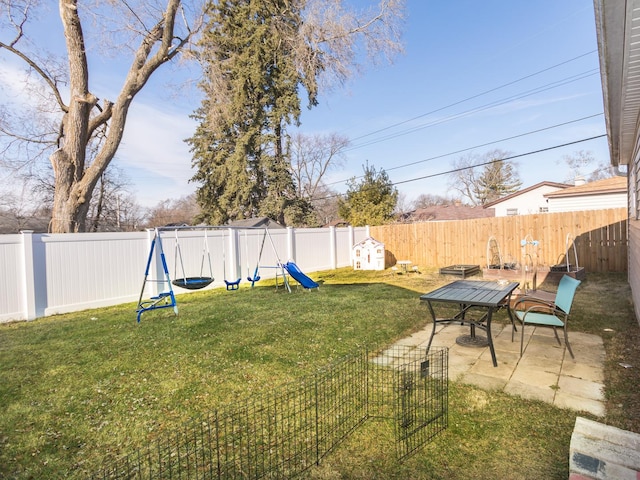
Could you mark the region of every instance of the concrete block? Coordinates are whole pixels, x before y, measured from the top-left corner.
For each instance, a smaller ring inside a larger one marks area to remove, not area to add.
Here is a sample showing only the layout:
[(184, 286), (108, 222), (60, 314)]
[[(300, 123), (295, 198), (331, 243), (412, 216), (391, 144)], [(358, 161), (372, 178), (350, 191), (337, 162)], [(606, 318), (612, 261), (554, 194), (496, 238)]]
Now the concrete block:
[(570, 445), (570, 472), (582, 475), (599, 480), (638, 480), (640, 469), (640, 435), (579, 417), (577, 417)]

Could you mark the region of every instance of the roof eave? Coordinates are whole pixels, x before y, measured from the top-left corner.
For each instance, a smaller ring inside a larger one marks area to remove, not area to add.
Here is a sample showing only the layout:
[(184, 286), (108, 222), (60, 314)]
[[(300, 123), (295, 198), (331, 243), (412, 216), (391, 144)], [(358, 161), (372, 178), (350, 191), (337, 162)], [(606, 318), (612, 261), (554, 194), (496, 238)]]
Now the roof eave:
[(640, 109), (640, 96), (638, 92), (640, 77), (640, 45), (634, 30), (640, 21), (640, 0), (594, 0), (594, 8), (605, 116), (611, 162), (612, 166), (627, 165), (632, 161), (639, 142), (636, 134)]

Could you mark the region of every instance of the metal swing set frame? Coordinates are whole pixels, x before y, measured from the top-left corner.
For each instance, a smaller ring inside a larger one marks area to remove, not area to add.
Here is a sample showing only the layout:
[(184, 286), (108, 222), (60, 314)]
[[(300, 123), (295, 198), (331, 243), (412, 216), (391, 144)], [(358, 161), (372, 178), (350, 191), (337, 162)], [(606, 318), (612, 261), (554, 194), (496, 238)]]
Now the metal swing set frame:
[[(140, 323), (141, 315), (147, 311), (165, 308), (173, 308), (175, 314), (178, 315), (178, 307), (173, 286), (191, 290), (201, 289), (211, 284), (214, 280), (207, 234), (207, 230), (216, 230), (229, 229), (229, 227), (197, 226), (189, 227), (163, 227), (153, 229), (153, 236), (147, 260), (143, 282), (139, 297), (137, 309), (137, 323)], [(245, 227), (245, 244), (247, 260), (247, 281), (251, 282), (252, 289), (260, 279), (259, 268), (275, 268), (281, 270), (276, 275), (276, 290), (278, 286), (278, 274), (282, 275), (285, 287), (289, 293), (291, 289), (286, 274), (285, 265), (281, 262), (268, 228)], [(178, 233), (178, 230), (204, 230), (204, 236), (200, 272), (200, 276), (186, 276)], [(246, 230), (264, 229), (260, 250), (253, 276), (250, 275), (249, 265), (248, 246)], [(175, 231), (174, 279), (171, 280), (160, 233), (164, 231)], [(261, 266), (260, 262), (267, 237), (270, 242), (277, 259), (277, 266)], [(241, 277), (234, 281), (226, 280), (226, 251), (223, 240), (222, 258), (224, 279), (227, 290), (238, 290)], [(147, 283), (154, 283), (161, 286), (160, 292), (147, 299), (143, 299)], [(150, 278), (153, 259), (159, 257), (162, 271), (158, 278)], [(204, 276), (205, 256), (208, 260), (209, 276)], [(178, 278), (178, 265), (180, 265), (182, 277)]]

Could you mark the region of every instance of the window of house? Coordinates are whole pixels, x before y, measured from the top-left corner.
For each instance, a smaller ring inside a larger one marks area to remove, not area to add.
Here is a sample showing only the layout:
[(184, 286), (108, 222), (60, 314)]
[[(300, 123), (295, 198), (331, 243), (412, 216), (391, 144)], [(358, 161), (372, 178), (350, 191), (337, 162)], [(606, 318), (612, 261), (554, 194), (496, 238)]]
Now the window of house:
[(506, 213), (507, 216), (513, 216), (518, 215), (518, 209), (516, 208), (507, 208)]
[(540, 207), (539, 209), (539, 213), (548, 213), (549, 210), (547, 206), (543, 206), (545, 207)]

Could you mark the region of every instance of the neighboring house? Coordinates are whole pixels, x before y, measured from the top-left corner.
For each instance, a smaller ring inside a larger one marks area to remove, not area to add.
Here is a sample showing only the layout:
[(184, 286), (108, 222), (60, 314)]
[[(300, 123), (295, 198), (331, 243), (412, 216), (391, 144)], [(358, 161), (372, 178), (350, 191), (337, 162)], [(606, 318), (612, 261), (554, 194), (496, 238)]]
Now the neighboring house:
[(253, 218), (231, 221), (226, 225), (230, 227), (243, 228), (284, 228), (283, 226), (268, 217), (257, 217)]
[(636, 318), (640, 320), (640, 206), (637, 201), (640, 197), (640, 128), (640, 92), (638, 88), (640, 73), (637, 66), (640, 55), (640, 43), (637, 38), (637, 27), (640, 23), (640, 0), (594, 0), (594, 4), (606, 125), (607, 129), (611, 164), (617, 168), (624, 166), (628, 174), (628, 276), (634, 302)]
[(456, 220), (462, 220), (480, 218), (494, 217), (495, 213), (493, 208), (484, 208), (480, 206), (454, 205), (438, 205), (417, 209), (411, 212), (402, 215), (400, 221), (404, 223), (433, 221)]
[(342, 227), (348, 227), (350, 224), (346, 221), (341, 219), (337, 219), (330, 222), (322, 226), (325, 227), (337, 227), (335, 228)]
[(555, 192), (571, 187), (571, 185), (556, 182), (544, 181), (521, 190), (484, 205), (485, 208), (493, 208), (495, 212), (495, 217), (500, 217), (514, 215), (523, 215), (541, 213), (545, 213), (549, 211), (546, 195)]
[(627, 178), (620, 176), (595, 181), (567, 188), (551, 193), (545, 195), (548, 202), (548, 212), (552, 213), (563, 212), (615, 208), (623, 208), (627, 207)]

